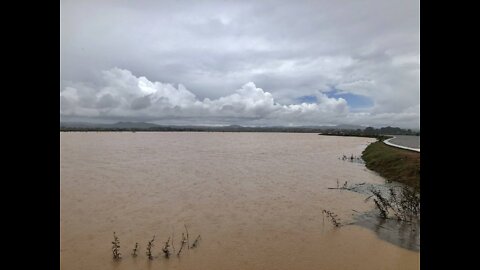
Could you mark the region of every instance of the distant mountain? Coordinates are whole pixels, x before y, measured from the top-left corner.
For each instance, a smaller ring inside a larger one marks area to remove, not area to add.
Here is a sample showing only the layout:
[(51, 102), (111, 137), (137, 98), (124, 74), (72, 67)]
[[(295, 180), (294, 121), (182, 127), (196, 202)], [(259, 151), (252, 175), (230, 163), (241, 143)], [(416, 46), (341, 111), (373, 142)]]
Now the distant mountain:
[(355, 130), (360, 129), (362, 130), (366, 128), (366, 126), (355, 125), (351, 125), (343, 124), (344, 125), (339, 125), (335, 126), (335, 129), (351, 130)]
[(330, 129), (341, 129), (345, 130), (352, 129), (365, 129), (365, 126), (351, 125), (322, 126), (276, 126), (254, 127), (247, 127), (239, 125), (217, 126), (207, 126), (185, 125), (180, 126), (172, 125), (159, 125), (151, 123), (145, 122), (119, 122), (111, 124), (98, 123), (78, 122), (61, 122), (60, 125), (61, 127), (70, 128), (103, 128), (126, 129), (148, 129), (162, 127), (195, 128), (197, 127), (208, 128), (239, 129), (271, 128), (276, 129), (323, 129), (321, 130)]
[(317, 126), (274, 126), (252, 127), (236, 125), (222, 126), (205, 126), (185, 125), (181, 126), (169, 125), (160, 125), (144, 122), (119, 122), (111, 124), (76, 122), (60, 122), (60, 131), (176, 131), (199, 132), (205, 131), (228, 132), (290, 132), (319, 133), (333, 135), (343, 135), (347, 134), (354, 135), (372, 135), (381, 134), (400, 135), (419, 134), (419, 132), (414, 132), (396, 127), (383, 127), (379, 129), (355, 125)]
[(133, 129), (147, 129), (156, 127), (160, 126), (152, 123), (140, 122), (119, 122), (111, 124), (98, 123), (78, 122), (61, 122), (60, 125), (61, 127), (70, 128), (105, 128), (124, 129), (124, 128), (128, 129), (132, 128)]
[(117, 123), (109, 125), (109, 127), (116, 128), (126, 128), (143, 129), (147, 129), (155, 127), (159, 127), (160, 126), (152, 123), (140, 122), (117, 122)]

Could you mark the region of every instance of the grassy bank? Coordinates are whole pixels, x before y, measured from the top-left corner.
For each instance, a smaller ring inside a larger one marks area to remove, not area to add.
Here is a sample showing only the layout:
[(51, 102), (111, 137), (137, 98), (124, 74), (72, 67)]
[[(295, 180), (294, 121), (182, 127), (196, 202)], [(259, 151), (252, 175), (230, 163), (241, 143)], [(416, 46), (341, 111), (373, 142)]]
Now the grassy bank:
[(389, 181), (394, 181), (402, 183), (418, 189), (420, 188), (420, 153), (393, 147), (386, 145), (382, 141), (378, 141), (371, 144), (363, 151), (362, 156), (363, 159), (366, 163), (366, 167), (378, 173)]

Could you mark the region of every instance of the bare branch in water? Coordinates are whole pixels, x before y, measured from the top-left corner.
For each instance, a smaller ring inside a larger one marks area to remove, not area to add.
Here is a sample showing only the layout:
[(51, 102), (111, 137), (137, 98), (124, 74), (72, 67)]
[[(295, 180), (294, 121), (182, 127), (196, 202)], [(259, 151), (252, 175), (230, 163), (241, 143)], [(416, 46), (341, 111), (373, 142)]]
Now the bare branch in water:
[(191, 247), (192, 248), (193, 248), (197, 247), (200, 239), (201, 239), (200, 235), (198, 235)]
[(152, 239), (152, 240), (149, 241), (147, 245), (147, 253), (146, 251), (147, 257), (151, 260), (153, 260), (153, 258), (151, 250), (154, 245), (153, 243), (155, 239), (155, 234)]
[(180, 256), (181, 252), (182, 252), (183, 248), (185, 245), (186, 243), (187, 245), (187, 241), (185, 236), (183, 232), (182, 234), (182, 238), (181, 245), (179, 252), (178, 251), (177, 256)]
[(170, 244), (169, 243), (171, 238), (169, 237), (165, 243), (164, 248), (163, 246), (162, 250), (166, 258), (169, 258), (171, 253), (170, 254), (169, 246), (170, 248)]
[(189, 249), (190, 248), (189, 245), (189, 235), (188, 230), (186, 224), (184, 224), (184, 225), (186, 232), (187, 247)]
[(341, 225), (342, 224), (338, 221), (341, 220), (337, 218), (338, 216), (332, 212), (327, 210), (323, 210), (322, 213), (326, 215), (331, 221), (334, 226), (336, 227), (340, 227)]
[(133, 251), (132, 256), (135, 257), (137, 256), (136, 251), (137, 253), (138, 247), (138, 243), (136, 243), (134, 248)]
[(171, 243), (173, 251), (173, 253), (176, 253), (174, 245), (174, 229), (172, 233)]

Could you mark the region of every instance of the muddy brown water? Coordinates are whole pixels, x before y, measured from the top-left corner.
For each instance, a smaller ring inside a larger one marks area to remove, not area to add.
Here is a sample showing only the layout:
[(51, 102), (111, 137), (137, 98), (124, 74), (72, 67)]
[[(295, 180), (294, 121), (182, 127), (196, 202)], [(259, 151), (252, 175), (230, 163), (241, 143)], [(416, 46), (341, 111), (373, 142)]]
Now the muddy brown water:
[[(365, 194), (341, 190), (331, 190), (326, 188), (336, 186), (336, 182), (382, 184), (385, 180), (360, 164), (339, 160), (343, 154), (359, 156), (368, 143), (374, 140), (369, 138), (322, 136), (315, 134), (271, 133), (242, 133), (136, 132), (62, 132), (60, 159), (61, 269), (209, 269), (419, 269), (420, 253), (386, 241), (368, 227), (354, 224), (337, 228), (323, 218), (322, 210), (327, 209), (337, 214), (343, 224), (354, 222), (357, 214), (372, 211), (374, 202), (365, 202)], [(160, 256), (162, 245), (173, 233), (177, 252), (185, 223), (188, 227), (191, 240), (201, 233), (201, 241), (197, 248), (184, 250), (181, 256), (168, 259)], [(114, 230), (119, 237), (122, 256), (121, 261), (113, 261), (111, 249)], [(155, 234), (156, 240), (153, 248), (154, 260), (149, 262), (145, 253), (146, 244)], [(139, 254), (135, 259), (131, 255), (135, 242), (139, 243)]]

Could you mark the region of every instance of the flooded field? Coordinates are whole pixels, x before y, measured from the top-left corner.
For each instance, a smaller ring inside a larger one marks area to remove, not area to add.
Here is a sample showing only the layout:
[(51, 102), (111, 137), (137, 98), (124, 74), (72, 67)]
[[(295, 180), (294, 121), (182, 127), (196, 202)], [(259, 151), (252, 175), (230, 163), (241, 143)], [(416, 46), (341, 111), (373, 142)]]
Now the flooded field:
[(394, 135), (395, 137), (394, 139), (390, 140), (391, 143), (399, 145), (413, 148), (420, 149), (420, 136), (400, 135)]
[[(346, 181), (350, 184), (381, 185), (385, 182), (383, 178), (368, 170), (360, 163), (343, 161), (341, 156), (360, 156), (363, 149), (375, 139), (350, 137), (320, 136), (316, 134), (272, 133), (213, 133), (165, 132), (161, 133), (61, 132), (61, 270), (88, 269), (294, 269), (419, 269), (420, 257), (417, 234), (404, 240), (394, 228), (364, 217), (375, 214), (373, 201), (365, 201), (367, 193), (328, 189)], [(185, 224), (189, 227), (190, 245), (198, 234), (202, 236), (197, 248), (183, 250), (181, 257), (164, 258), (161, 250), (165, 241), (174, 234), (176, 252), (180, 247), (181, 236)], [(121, 261), (113, 261), (111, 249), (114, 231), (119, 236), (122, 257)], [(335, 212), (344, 226), (336, 229), (322, 214), (323, 209)], [(147, 243), (155, 235), (156, 240), (152, 252), (156, 259), (149, 261), (145, 253)], [(137, 241), (139, 245), (138, 256), (134, 258), (130, 254)]]

